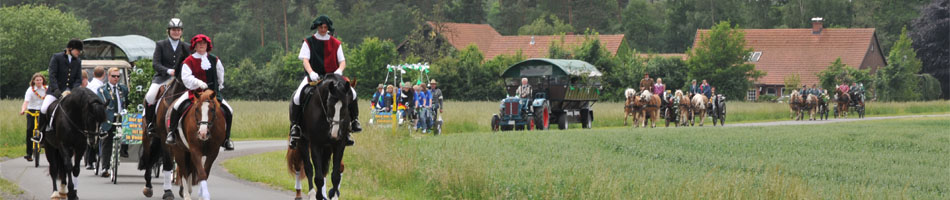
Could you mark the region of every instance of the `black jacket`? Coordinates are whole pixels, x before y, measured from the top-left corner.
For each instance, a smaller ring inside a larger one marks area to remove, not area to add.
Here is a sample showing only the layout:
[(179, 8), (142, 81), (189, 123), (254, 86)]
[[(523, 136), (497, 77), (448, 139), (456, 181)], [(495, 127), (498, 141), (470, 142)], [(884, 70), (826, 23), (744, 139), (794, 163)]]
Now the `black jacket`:
[(60, 52), (53, 55), (50, 61), (48, 69), (49, 75), (49, 86), (47, 92), (48, 95), (52, 95), (57, 98), (61, 97), (62, 92), (74, 88), (81, 87), (82, 80), (81, 73), (81, 60), (77, 57), (73, 57), (73, 61), (68, 61), (68, 57), (64, 50), (64, 52)]
[(171, 44), (171, 42), (167, 39), (156, 42), (152, 61), (154, 72), (152, 83), (161, 84), (168, 80), (172, 76), (167, 73), (167, 69), (175, 69), (175, 75), (176, 79), (180, 79), (181, 63), (191, 53), (189, 49), (190, 45), (184, 41), (180, 41), (177, 48), (173, 51)]

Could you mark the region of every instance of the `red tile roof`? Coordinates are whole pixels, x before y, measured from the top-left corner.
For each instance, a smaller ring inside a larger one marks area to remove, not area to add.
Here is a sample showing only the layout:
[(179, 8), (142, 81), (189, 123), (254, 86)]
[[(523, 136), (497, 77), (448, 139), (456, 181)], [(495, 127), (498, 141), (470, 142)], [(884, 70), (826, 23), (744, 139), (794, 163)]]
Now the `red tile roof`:
[[(759, 79), (756, 84), (779, 85), (784, 85), (784, 77), (793, 74), (798, 74), (801, 78), (801, 83), (810, 85), (818, 83), (817, 73), (825, 69), (834, 61), (840, 57), (843, 63), (849, 66), (857, 68), (876, 67), (867, 65), (864, 61), (866, 56), (874, 56), (880, 52), (869, 53), (869, 49), (872, 44), (876, 45), (876, 41), (873, 28), (857, 28), (851, 29), (825, 28), (818, 34), (812, 34), (812, 29), (745, 29), (746, 44), (756, 52), (762, 52), (761, 56), (757, 62), (749, 62), (756, 65), (756, 69), (767, 72), (766, 76)], [(693, 48), (697, 47), (701, 34), (708, 34), (709, 30), (697, 30)], [(879, 51), (880, 47), (873, 47)]]
[[(514, 54), (521, 49), (524, 56), (528, 58), (543, 58), (548, 56), (548, 48), (552, 41), (559, 40), (561, 36), (554, 35), (536, 36), (502, 36), (489, 25), (485, 24), (441, 23), (428, 22), (430, 26), (442, 35), (457, 49), (463, 49), (470, 44), (475, 44), (483, 54), (487, 60), (503, 54), (509, 55)], [(599, 35), (599, 39), (608, 51), (615, 55), (617, 52), (624, 38), (624, 34), (618, 34), (614, 35)], [(564, 46), (570, 48), (581, 45), (585, 39), (585, 35), (564, 35)], [(533, 37), (534, 43), (531, 43)]]

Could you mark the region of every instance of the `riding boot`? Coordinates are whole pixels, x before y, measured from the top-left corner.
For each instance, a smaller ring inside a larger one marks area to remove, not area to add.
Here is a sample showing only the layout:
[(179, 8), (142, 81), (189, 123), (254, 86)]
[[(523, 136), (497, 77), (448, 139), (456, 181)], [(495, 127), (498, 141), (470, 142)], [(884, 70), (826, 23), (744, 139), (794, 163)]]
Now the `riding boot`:
[(170, 130), (167, 135), (165, 143), (171, 145), (175, 144), (176, 143), (175, 139), (175, 135), (177, 135), (178, 130), (178, 126), (183, 110), (188, 107), (188, 103), (189, 105), (191, 101), (185, 100), (179, 107), (172, 110), (171, 116), (171, 120), (169, 128)]
[(362, 128), (359, 121), (359, 112), (358, 103), (353, 103), (349, 105), (349, 110), (352, 117), (351, 127), (351, 131), (354, 133), (362, 132)]
[(49, 124), (49, 115), (40, 113), (39, 117), (39, 121), (38, 130), (41, 130), (39, 134), (34, 135), (31, 139), (32, 141), (39, 142), (42, 140), (42, 135), (48, 133), (47, 128)]
[(300, 113), (303, 106), (291, 104), (290, 109), (289, 114), (290, 112), (290, 120), (291, 124), (289, 136), (289, 144), (290, 148), (295, 148), (297, 142), (301, 136), (301, 131), (298, 125), (300, 118)]
[(148, 134), (153, 134), (155, 130), (155, 122), (156, 118), (155, 109), (156, 105), (150, 105), (146, 107), (145, 114), (146, 122), (147, 120), (146, 130)]
[(221, 147), (224, 147), (225, 151), (233, 151), (234, 149), (234, 145), (230, 139), (231, 133), (231, 127), (233, 115), (230, 111), (226, 111), (225, 115), (226, 123), (226, 137), (224, 142)]

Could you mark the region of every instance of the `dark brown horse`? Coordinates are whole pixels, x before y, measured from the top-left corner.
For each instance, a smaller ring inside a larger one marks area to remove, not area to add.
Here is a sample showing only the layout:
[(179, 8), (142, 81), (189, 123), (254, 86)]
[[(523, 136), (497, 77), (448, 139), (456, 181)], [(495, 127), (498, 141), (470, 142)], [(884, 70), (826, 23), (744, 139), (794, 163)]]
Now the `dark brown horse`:
[(840, 90), (836, 90), (836, 103), (837, 103), (835, 115), (836, 119), (841, 114), (842, 118), (847, 118), (848, 107), (851, 100), (851, 98), (849, 94)]
[[(80, 170), (80, 162), (88, 145), (89, 140), (97, 136), (98, 125), (105, 121), (105, 103), (93, 92), (85, 88), (75, 88), (68, 93), (64, 93), (60, 100), (55, 101), (49, 108), (49, 113), (53, 119), (54, 132), (45, 134), (42, 140), (49, 165), (49, 171), (54, 191), (51, 195), (51, 199), (79, 199), (75, 188)], [(57, 189), (57, 179), (60, 182)]]
[(177, 132), (178, 136), (175, 145), (169, 145), (169, 149), (178, 165), (179, 172), (177, 178), (181, 179), (181, 188), (187, 189), (181, 194), (184, 199), (191, 199), (192, 186), (200, 183), (200, 188), (197, 194), (198, 198), (205, 199), (211, 199), (208, 191), (207, 180), (213, 164), (226, 137), (226, 125), (224, 109), (217, 99), (214, 90), (206, 89), (196, 94), (191, 106), (183, 109), (188, 109), (182, 112), (181, 122)]
[[(296, 150), (304, 164), (304, 170), (308, 180), (309, 195), (315, 195), (318, 199), (337, 198), (341, 195), (339, 189), (343, 168), (342, 163), (345, 147), (344, 139), (350, 132), (351, 115), (349, 105), (355, 102), (351, 89), (352, 85), (340, 75), (329, 74), (318, 82), (313, 82), (302, 91), (301, 102), (303, 110), (300, 122), (302, 137), (297, 143), (302, 145), (296, 145)], [(325, 183), (325, 173), (318, 173), (314, 170), (320, 170), (330, 173), (333, 188), (328, 191), (328, 196), (323, 195), (323, 187)], [(332, 164), (332, 171), (329, 170)]]
[[(174, 162), (168, 149), (164, 142), (169, 130), (167, 127), (168, 122), (166, 118), (171, 112), (169, 109), (174, 100), (187, 90), (179, 81), (173, 79), (159, 88), (158, 92), (159, 96), (156, 102), (157, 111), (153, 111), (145, 112), (156, 116), (144, 117), (147, 125), (149, 119), (155, 119), (153, 123), (154, 130), (146, 131), (142, 141), (142, 154), (138, 160), (138, 170), (144, 170), (145, 187), (143, 189), (143, 195), (150, 198), (153, 194), (152, 185), (152, 168), (160, 164), (165, 174), (162, 181), (171, 182), (171, 172), (174, 168)], [(174, 195), (169, 188), (164, 190), (163, 199), (174, 199)]]

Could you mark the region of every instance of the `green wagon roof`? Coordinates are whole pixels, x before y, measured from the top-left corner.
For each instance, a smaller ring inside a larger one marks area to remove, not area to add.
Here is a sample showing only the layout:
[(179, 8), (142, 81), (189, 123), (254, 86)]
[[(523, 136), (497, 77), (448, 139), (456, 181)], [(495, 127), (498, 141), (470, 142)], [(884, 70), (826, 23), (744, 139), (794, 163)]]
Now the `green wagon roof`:
[(602, 73), (594, 66), (584, 61), (578, 60), (552, 59), (540, 58), (533, 58), (518, 63), (511, 66), (502, 73), (502, 77), (510, 78), (525, 77), (552, 76), (584, 76), (597, 77), (602, 76)]
[(151, 59), (156, 45), (156, 42), (146, 37), (138, 35), (127, 35), (123, 36), (112, 36), (83, 39), (83, 42), (86, 47), (82, 55), (84, 59), (107, 60), (121, 59), (133, 62), (142, 59)]

